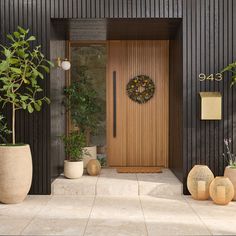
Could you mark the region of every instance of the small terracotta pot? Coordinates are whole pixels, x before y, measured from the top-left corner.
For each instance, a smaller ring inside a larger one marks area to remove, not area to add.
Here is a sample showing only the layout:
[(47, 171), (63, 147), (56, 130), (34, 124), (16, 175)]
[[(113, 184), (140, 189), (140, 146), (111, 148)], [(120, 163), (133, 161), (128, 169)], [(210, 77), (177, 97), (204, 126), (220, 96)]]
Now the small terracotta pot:
[(0, 202), (8, 204), (15, 203), (19, 203), (23, 201), (26, 197), (30, 189), (32, 180), (32, 161), (30, 147), (29, 145), (16, 146), (12, 146), (0, 145)]
[(65, 160), (64, 163), (64, 175), (66, 178), (75, 179), (82, 177), (83, 173), (83, 161), (71, 161)]
[(224, 174), (224, 176), (229, 178), (229, 179), (232, 183), (234, 187), (234, 195), (233, 200), (236, 201), (236, 168), (232, 168), (229, 166), (228, 165), (225, 169)]
[(86, 168), (89, 161), (92, 160), (96, 160), (97, 158), (97, 146), (93, 146), (89, 147), (85, 147), (84, 149), (84, 152), (88, 154), (84, 154), (83, 159), (84, 164), (84, 168)]

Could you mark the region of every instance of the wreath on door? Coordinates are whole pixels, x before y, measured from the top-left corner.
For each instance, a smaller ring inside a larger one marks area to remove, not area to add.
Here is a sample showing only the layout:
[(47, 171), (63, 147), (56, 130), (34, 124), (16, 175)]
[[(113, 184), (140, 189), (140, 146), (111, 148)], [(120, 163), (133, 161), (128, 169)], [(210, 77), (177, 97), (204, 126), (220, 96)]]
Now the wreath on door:
[(136, 76), (129, 81), (126, 88), (127, 94), (131, 100), (132, 100), (140, 104), (146, 103), (148, 101), (153, 97), (155, 90), (155, 85), (153, 81), (149, 76), (143, 75), (140, 75)]

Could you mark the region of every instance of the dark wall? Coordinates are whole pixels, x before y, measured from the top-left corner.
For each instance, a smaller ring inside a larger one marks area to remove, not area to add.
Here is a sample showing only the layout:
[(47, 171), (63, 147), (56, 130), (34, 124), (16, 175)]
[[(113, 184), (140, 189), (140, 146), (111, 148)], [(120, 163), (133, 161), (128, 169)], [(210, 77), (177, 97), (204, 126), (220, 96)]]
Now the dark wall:
[(180, 180), (183, 180), (183, 91), (183, 46), (182, 27), (182, 23), (179, 27), (174, 39), (170, 40), (170, 48), (169, 50), (170, 54), (169, 69), (170, 67), (169, 82), (169, 166), (171, 169)]
[[(17, 112), (16, 121), (16, 141), (19, 142), (29, 143), (31, 147), (33, 162), (33, 180), (31, 190), (30, 192), (36, 194), (48, 194), (51, 192), (50, 155), (50, 106), (44, 105), (41, 112), (34, 112), (32, 115), (25, 112)], [(41, 44), (43, 53), (49, 58), (49, 43), (50, 1), (46, 0), (10, 0), (0, 0), (0, 39), (1, 43), (5, 43), (6, 38), (6, 34), (15, 31), (18, 25), (26, 28), (30, 28), (30, 33), (34, 34), (37, 38), (37, 45)], [(50, 83), (49, 79), (46, 79), (40, 82), (44, 90), (44, 94), (50, 98)], [(7, 115), (8, 121), (12, 117), (9, 112)]]
[[(207, 164), (216, 175), (222, 175), (225, 163), (222, 158), (223, 146), (223, 139), (226, 137), (232, 137), (234, 142), (234, 151), (236, 142), (235, 133), (235, 101), (235, 88), (230, 89), (228, 76), (225, 76), (224, 81), (218, 82), (198, 82), (198, 73), (204, 73), (209, 74), (218, 72), (229, 63), (236, 60), (236, 0), (184, 0), (183, 3), (183, 63), (183, 111), (184, 115), (183, 124), (184, 129), (183, 140), (184, 174), (185, 180), (188, 172), (194, 164), (198, 163), (203, 164)], [(220, 121), (201, 121), (199, 107), (199, 91), (220, 91), (223, 95), (223, 119)]]
[(51, 17), (54, 18), (118, 18), (157, 18), (175, 18), (182, 17), (182, 0), (51, 0)]
[[(64, 96), (63, 95), (63, 91), (66, 85), (66, 72), (58, 67), (51, 68), (50, 78), (51, 94), (51, 102), (50, 106), (51, 110), (51, 176), (53, 179), (63, 172), (63, 165), (65, 158), (64, 146), (60, 136), (65, 135), (66, 131), (66, 112), (63, 103)], [(59, 56), (61, 59), (66, 58), (66, 40), (60, 40), (52, 39), (50, 42), (50, 56), (51, 60), (56, 64), (56, 60)]]
[(63, 167), (65, 158), (64, 145), (61, 138), (62, 135), (65, 135), (66, 131), (66, 111), (65, 107), (63, 103), (64, 98), (63, 91), (66, 85), (66, 80), (68, 76), (68, 70), (67, 72), (63, 70), (57, 66), (57, 58), (59, 57), (62, 59), (67, 58), (67, 42), (66, 42), (68, 35), (67, 30), (68, 26), (66, 22), (57, 22), (51, 21), (50, 30), (50, 59), (54, 62), (55, 66), (54, 68), (51, 68), (50, 75), (51, 104), (50, 105), (51, 110), (50, 114), (51, 120), (51, 144), (51, 153), (50, 157), (51, 161), (51, 176), (52, 180), (59, 176), (63, 171)]

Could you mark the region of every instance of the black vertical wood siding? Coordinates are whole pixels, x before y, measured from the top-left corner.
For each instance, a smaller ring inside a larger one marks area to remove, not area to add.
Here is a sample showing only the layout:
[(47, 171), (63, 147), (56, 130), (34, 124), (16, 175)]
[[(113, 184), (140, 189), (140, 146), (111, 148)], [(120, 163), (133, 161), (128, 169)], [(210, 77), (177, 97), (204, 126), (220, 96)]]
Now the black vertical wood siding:
[(170, 46), (169, 50), (170, 54), (169, 69), (169, 127), (169, 166), (176, 176), (181, 180), (183, 179), (183, 111), (183, 66), (183, 46), (182, 23), (178, 29), (178, 30), (174, 39), (170, 40)]
[[(199, 82), (198, 77), (199, 72), (209, 74), (216, 73), (229, 63), (236, 60), (236, 1), (232, 0), (183, 0), (183, 61), (183, 108), (184, 117), (183, 122), (183, 153), (184, 165), (183, 169), (185, 178), (183, 183), (185, 183), (188, 172), (194, 164), (207, 164), (216, 175), (222, 175), (223, 173), (225, 164), (222, 157), (224, 149), (223, 140), (226, 137), (232, 137), (235, 144), (236, 143), (235, 134), (235, 97), (234, 92), (235, 88), (230, 88), (229, 83), (229, 76), (226, 75), (224, 81), (218, 82)], [(200, 105), (199, 96), (199, 91), (218, 91), (222, 93), (223, 97), (223, 119), (220, 121), (201, 121), (199, 117), (200, 113), (199, 109)], [(187, 192), (185, 184), (185, 191)]]
[[(38, 38), (38, 43), (42, 44), (44, 53), (49, 56), (49, 37), (50, 17), (56, 19), (67, 19), (72, 18), (76, 19), (129, 18), (183, 18), (183, 32), (182, 36), (183, 42), (183, 61), (182, 102), (180, 106), (183, 116), (182, 131), (176, 131), (176, 137), (181, 133), (183, 143), (181, 148), (182, 154), (177, 150), (175, 163), (183, 161), (183, 174), (185, 183), (188, 172), (195, 163), (207, 164), (216, 175), (222, 174), (225, 164), (221, 156), (223, 149), (223, 137), (233, 137), (236, 144), (235, 129), (235, 101), (234, 88), (230, 89), (227, 77), (222, 82), (199, 82), (197, 78), (200, 72), (208, 74), (217, 72), (226, 65), (236, 59), (236, 0), (230, 0), (50, 0), (0, 0), (0, 10), (1, 42), (4, 42), (6, 33), (13, 31), (17, 25), (29, 27)], [(19, 141), (30, 143), (33, 151), (34, 175), (31, 193), (50, 193), (50, 164), (49, 160), (50, 130), (50, 107), (44, 106), (43, 112), (30, 115), (22, 112), (18, 114), (17, 128)], [(199, 91), (220, 91), (223, 95), (223, 121), (200, 121), (199, 106)], [(42, 84), (48, 96), (50, 95), (50, 84), (46, 79)]]
[(51, 0), (51, 17), (54, 18), (78, 18), (76, 19), (83, 18), (87, 19), (92, 18), (182, 18), (182, 0)]
[[(30, 114), (21, 111), (17, 112), (16, 123), (16, 141), (19, 142), (29, 143), (31, 147), (33, 162), (33, 180), (31, 189), (31, 193), (38, 194), (50, 194), (51, 190), (50, 159), (50, 108), (48, 105), (44, 105), (42, 111), (39, 113), (37, 112)], [(47, 0), (4, 0), (0, 0), (0, 39), (1, 43), (6, 43), (6, 34), (15, 31), (18, 25), (19, 25), (25, 28), (30, 28), (30, 32), (37, 37), (37, 41), (34, 45), (42, 45), (42, 51), (49, 59), (49, 36), (50, 8), (50, 2)], [(46, 96), (50, 97), (50, 86), (49, 79), (46, 79), (40, 83), (44, 89)], [(10, 111), (7, 113), (9, 121), (11, 117)]]

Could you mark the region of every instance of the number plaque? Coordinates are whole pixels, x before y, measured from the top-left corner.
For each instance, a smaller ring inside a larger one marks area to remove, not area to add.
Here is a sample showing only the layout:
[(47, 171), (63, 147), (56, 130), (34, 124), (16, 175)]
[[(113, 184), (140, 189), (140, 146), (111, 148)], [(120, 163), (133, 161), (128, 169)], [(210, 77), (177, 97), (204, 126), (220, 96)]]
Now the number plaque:
[(207, 75), (203, 73), (200, 73), (198, 79), (199, 77), (199, 79), (201, 82), (206, 80), (215, 81), (213, 80), (217, 81), (221, 81), (223, 79), (223, 75), (220, 73), (213, 74)]

